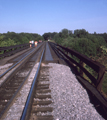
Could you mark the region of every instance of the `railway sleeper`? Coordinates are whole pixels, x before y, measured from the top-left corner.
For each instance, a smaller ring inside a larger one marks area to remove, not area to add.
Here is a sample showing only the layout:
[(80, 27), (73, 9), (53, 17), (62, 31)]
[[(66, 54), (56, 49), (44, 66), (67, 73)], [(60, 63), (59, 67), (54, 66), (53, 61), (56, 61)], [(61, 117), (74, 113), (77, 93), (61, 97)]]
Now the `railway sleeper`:
[(0, 106), (4, 106), (7, 102), (6, 103), (3, 99), (1, 102), (0, 100)]
[(2, 96), (2, 98), (0, 98), (0, 101), (5, 100), (9, 100), (12, 96), (13, 95), (9, 95), (5, 94), (7, 95)]
[[(49, 78), (49, 75), (44, 74), (41, 72), (42, 75), (41, 75), (39, 79), (47, 79), (48, 76)], [(45, 72), (46, 72), (46, 71), (45, 70)], [(47, 70), (47, 72), (48, 72), (48, 71)]]
[(30, 120), (53, 120), (53, 116), (52, 115), (42, 116), (38, 115), (40, 116), (35, 115), (31, 115), (31, 116)]
[[(22, 80), (14, 80), (14, 83), (12, 83), (13, 81), (8, 82), (7, 84), (10, 85), (18, 84), (22, 83)], [(17, 78), (18, 78), (18, 77), (17, 76)], [(21, 78), (22, 78), (22, 77), (21, 76)]]
[(50, 100), (46, 101), (35, 101), (34, 100), (33, 105), (48, 105), (52, 103), (52, 101)]
[(38, 85), (37, 90), (44, 89), (49, 89), (49, 86), (39, 86)]
[(39, 81), (49, 81), (49, 79), (41, 77), (40, 79), (39, 77)]
[(51, 95), (37, 95), (36, 93), (35, 98), (42, 99), (51, 98)]
[(14, 92), (16, 90), (8, 89), (3, 89), (5, 90), (0, 90), (0, 96), (3, 92), (3, 94), (6, 93), (10, 93), (10, 94)]
[(9, 101), (10, 100), (3, 100), (1, 101), (0, 102), (0, 112), (4, 109), (6, 105)]
[(40, 79), (39, 82), (49, 82), (49, 80), (45, 79), (44, 81), (44, 79)]
[(41, 84), (39, 81), (38, 86), (38, 87), (41, 86), (49, 86), (49, 84)]
[(38, 93), (48, 93), (52, 91), (49, 89), (41, 89), (36, 91)]
[(2, 108), (3, 109), (5, 106), (5, 104), (1, 105), (0, 106), (0, 112)]
[(9, 86), (7, 87), (5, 88), (7, 89), (18, 89), (19, 86)]
[(32, 106), (32, 110), (31, 113), (44, 112), (52, 112), (53, 110), (53, 108), (51, 107), (42, 107)]
[(0, 99), (4, 99), (12, 96), (14, 94), (12, 93), (13, 94), (9, 93), (3, 94), (3, 92), (0, 96), (2, 96)]

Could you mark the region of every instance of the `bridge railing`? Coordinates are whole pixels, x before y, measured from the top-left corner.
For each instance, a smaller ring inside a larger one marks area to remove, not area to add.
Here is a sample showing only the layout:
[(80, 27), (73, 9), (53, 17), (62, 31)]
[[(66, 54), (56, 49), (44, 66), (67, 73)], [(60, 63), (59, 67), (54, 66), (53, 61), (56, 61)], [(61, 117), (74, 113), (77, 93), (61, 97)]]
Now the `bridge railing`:
[(25, 43), (27, 44), (13, 45), (15, 46), (4, 47), (0, 47), (0, 59), (4, 58), (5, 57), (10, 56), (18, 52), (27, 48), (29, 48), (30, 44), (29, 46), (29, 43)]
[[(104, 66), (96, 61), (91, 60), (91, 59), (86, 56), (75, 51), (71, 49), (61, 46), (61, 45), (50, 42), (50, 45), (54, 47), (53, 48), (57, 50), (57, 52), (60, 52), (61, 53), (74, 64), (81, 69), (79, 70), (78, 71), (83, 78), (83, 73), (85, 73), (91, 81), (91, 84), (96, 87), (98, 91), (101, 91), (102, 83), (103, 82), (103, 78), (105, 71), (105, 66)], [(97, 74), (97, 78), (87, 71), (83, 64), (84, 63), (94, 70)], [(79, 59), (79, 62), (78, 62), (74, 59), (71, 57), (75, 57), (74, 56)]]

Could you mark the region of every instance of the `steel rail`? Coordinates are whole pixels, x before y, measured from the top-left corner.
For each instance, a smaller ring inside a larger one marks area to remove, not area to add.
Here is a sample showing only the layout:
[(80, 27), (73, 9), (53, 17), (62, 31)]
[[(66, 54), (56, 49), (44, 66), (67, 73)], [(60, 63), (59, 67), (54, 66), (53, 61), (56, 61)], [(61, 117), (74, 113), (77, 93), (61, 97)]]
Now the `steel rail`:
[[(31, 69), (27, 75), (24, 79), (23, 81), (17, 90), (14, 94), (13, 96), (9, 101), (3, 110), (0, 114), (0, 119), (4, 117), (5, 115), (5, 113), (9, 108), (13, 102), (14, 100), (17, 96), (19, 92), (28, 78), (35, 64), (39, 59), (41, 57), (38, 57), (38, 60), (34, 62), (34, 63)], [(43, 51), (43, 50), (42, 49), (42, 51)]]
[(30, 102), (33, 92), (35, 85), (35, 84), (37, 80), (37, 79), (40, 69), (41, 64), (43, 57), (45, 49), (44, 47), (44, 49), (41, 56), (38, 68), (37, 67), (37, 71), (34, 78), (30, 91), (27, 99), (25, 107), (20, 120), (25, 120), (27, 112)]
[(1, 86), (5, 84), (6, 81), (10, 80), (15, 73), (25, 64), (28, 59), (30, 59), (30, 57), (35, 53), (33, 52), (37, 52), (43, 45), (42, 43), (42, 45), (38, 47), (35, 51), (33, 51), (31, 55), (27, 56), (29, 57), (25, 59), (16, 69), (11, 72), (13, 73), (10, 73), (8, 77), (1, 83), (0, 87), (1, 89)]
[[(1, 78), (12, 69), (17, 65), (29, 55), (36, 50), (32, 50), (31, 52), (26, 55), (20, 60), (12, 66), (2, 74), (0, 75), (0, 79)], [(40, 47), (39, 45), (38, 50)], [(43, 45), (43, 44), (42, 43), (42, 45)]]

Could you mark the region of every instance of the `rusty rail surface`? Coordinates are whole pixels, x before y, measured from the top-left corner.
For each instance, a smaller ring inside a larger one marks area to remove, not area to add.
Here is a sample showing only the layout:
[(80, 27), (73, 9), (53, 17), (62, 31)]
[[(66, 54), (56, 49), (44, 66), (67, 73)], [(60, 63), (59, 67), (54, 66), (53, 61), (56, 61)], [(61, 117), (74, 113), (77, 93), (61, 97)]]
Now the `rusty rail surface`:
[(18, 52), (27, 48), (29, 48), (29, 43), (25, 43), (27, 44), (13, 45), (15, 46), (4, 47), (0, 47), (0, 51), (1, 55), (0, 53), (0, 59), (4, 58), (5, 57), (10, 56), (16, 53), (17, 52)]
[[(56, 49), (62, 53), (63, 53), (63, 55), (78, 67), (81, 69), (78, 71), (81, 75), (83, 78), (83, 72), (86, 74), (91, 81), (92, 82), (92, 86), (93, 84), (95, 88), (96, 87), (98, 91), (101, 91), (102, 84), (103, 80), (103, 78), (105, 71), (105, 66), (104, 66), (101, 64), (97, 62), (92, 60), (86, 56), (79, 53), (71, 49), (61, 46), (61, 45), (50, 42), (49, 41), (50, 45), (51, 45), (55, 48), (53, 49)], [(96, 78), (90, 73), (85, 69), (83, 63), (84, 63), (90, 67), (95, 71), (96, 71), (97, 74), (98, 72), (97, 78)], [(70, 55), (74, 57), (74, 56), (79, 59), (79, 62), (78, 62), (72, 58), (71, 59)]]

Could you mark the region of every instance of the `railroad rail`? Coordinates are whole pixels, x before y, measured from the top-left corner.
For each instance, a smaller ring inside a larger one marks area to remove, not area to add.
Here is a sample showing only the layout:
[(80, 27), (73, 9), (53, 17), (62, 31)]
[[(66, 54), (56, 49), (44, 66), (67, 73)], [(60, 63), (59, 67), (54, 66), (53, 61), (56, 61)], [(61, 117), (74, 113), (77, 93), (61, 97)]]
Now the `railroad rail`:
[[(34, 50), (29, 53), (21, 60), (24, 60), (19, 62), (21, 62), (9, 76), (4, 80), (0, 86), (0, 119), (4, 114), (9, 108), (9, 107), (13, 102), (17, 95), (27, 79), (30, 73), (33, 68), (34, 64), (39, 60), (39, 57), (43, 48), (45, 47), (45, 44), (41, 44), (38, 48)], [(7, 72), (15, 66), (16, 64), (14, 65), (5, 72)], [(19, 63), (18, 61), (17, 65)], [(20, 75), (21, 74), (23, 75)]]
[[(50, 80), (46, 77), (49, 76), (45, 74), (44, 76), (43, 72), (46, 71), (48, 74), (48, 69), (47, 67), (43, 67), (43, 65), (41, 68), (41, 65), (45, 51), (45, 48), (42, 53), (41, 58), (39, 63), (38, 68), (36, 73), (31, 87), (30, 90), (26, 103), (26, 104), (21, 117), (21, 120), (29, 119), (44, 120), (53, 120), (53, 116), (51, 115), (39, 115), (36, 113), (41, 112), (41, 113), (44, 112), (52, 112), (53, 108), (48, 106), (48, 105), (52, 103), (51, 99), (51, 95), (50, 94), (51, 90), (49, 88), (49, 84), (47, 82)], [(39, 98), (39, 102), (38, 100)]]
[[(63, 59), (68, 65), (70, 64), (71, 66), (75, 64), (77, 66), (81, 69), (79, 71), (77, 68), (79, 75), (78, 73), (77, 77), (83, 85), (84, 86), (94, 95), (101, 104), (103, 107), (104, 112), (107, 113), (107, 100), (100, 94), (101, 84), (105, 70), (105, 67), (100, 64), (95, 62), (91, 60), (85, 56), (78, 53), (70, 49), (64, 47), (60, 45), (50, 42), (46, 42), (44, 42), (41, 48), (36, 51), (37, 60), (38, 59), (40, 59), (38, 67), (34, 77), (30, 91), (28, 95), (26, 103), (24, 107), (23, 112), (20, 119), (23, 120), (33, 119), (42, 120), (53, 120), (53, 117), (51, 113), (53, 110), (53, 108), (51, 106), (52, 101), (51, 98), (51, 91), (49, 88), (49, 82), (48, 73), (49, 73), (48, 69), (50, 69), (46, 66), (41, 65), (44, 61), (46, 59), (47, 62), (46, 63), (54, 61), (52, 56), (50, 54), (53, 53), (49, 51), (49, 48), (50, 46), (52, 48), (59, 58), (54, 60), (59, 61), (59, 59)], [(34, 53), (28, 53), (30, 54), (27, 61), (27, 59), (26, 59), (22, 62), (16, 71), (12, 73), (12, 77), (11, 74), (0, 87), (0, 98), (3, 98), (1, 99), (0, 100), (0, 116), (1, 118), (5, 116), (5, 114), (13, 102), (21, 88), (22, 88), (33, 68), (36, 62), (31, 60), (34, 55)], [(92, 74), (90, 78), (90, 73), (86, 72), (85, 68), (83, 68), (83, 62), (84, 62), (94, 69), (97, 73), (98, 71), (98, 75), (97, 79), (92, 77)], [(92, 84), (84, 80), (83, 75), (83, 71), (91, 80), (92, 78)], [(80, 59), (80, 63), (79, 63), (72, 58), (72, 55), (77, 57)], [(21, 74), (24, 70), (27, 70), (28, 71), (25, 77), (19, 75), (21, 75)], [(49, 58), (45, 58), (46, 56)], [(47, 113), (44, 115), (42, 114)], [(48, 43), (49, 43), (49, 45), (48, 47)], [(47, 51), (47, 55), (46, 53)]]
[(0, 55), (0, 59), (2, 59), (2, 58), (10, 56), (18, 52), (27, 48), (29, 48), (30, 44), (28, 43), (24, 44), (16, 45), (13, 46), (5, 47), (0, 47), (0, 53), (3, 53), (1, 54)]
[[(37, 91), (35, 89), (39, 90), (39, 92), (42, 91), (41, 94), (43, 92), (48, 92), (50, 91), (46, 89), (49, 88), (49, 85), (45, 84), (39, 84), (39, 86), (37, 86), (37, 79), (39, 75), (41, 66), (42, 58), (43, 60), (44, 51), (45, 50), (43, 50), (39, 64), (38, 68), (33, 81), (30, 91), (28, 96), (24, 110), (22, 115), (21, 120), (28, 119), (29, 116), (31, 119), (36, 119), (34, 118), (38, 119), (41, 118), (40, 117), (39, 115), (39, 118), (38, 117), (37, 115), (33, 115), (33, 113), (36, 113), (38, 111), (43, 111), (41, 112), (46, 111), (47, 111), (52, 108), (47, 108), (46, 110), (46, 107), (41, 109), (40, 107), (40, 109), (38, 108), (39, 109), (34, 108), (34, 106), (39, 104), (39, 103), (42, 104), (44, 104), (44, 101), (43, 101), (40, 103), (40, 100), (39, 102), (35, 101), (34, 102), (34, 98), (38, 98), (41, 99), (39, 98), (44, 99), (50, 97), (48, 94), (48, 96), (44, 95), (46, 96), (41, 95), (43, 96), (39, 95), (37, 95), (35, 91)], [(43, 117), (42, 115), (42, 119), (47, 118), (48, 120), (49, 116), (47, 117), (45, 117), (47, 116)], [(49, 101), (51, 103), (49, 100), (48, 103), (49, 105)], [(45, 103), (46, 105), (46, 100)], [(33, 101), (33, 106), (32, 104)], [(44, 90), (45, 88), (45, 91)]]
[[(17, 62), (13, 65), (7, 70), (0, 75), (0, 79), (1, 78), (11, 70), (19, 64), (21, 64), (22, 61), (25, 61), (23, 60), (29, 57), (35, 52), (35, 49), (34, 49), (32, 50), (23, 57)], [(37, 51), (41, 46), (41, 44), (38, 48), (37, 46)]]
[[(36, 99), (40, 98), (38, 99), (51, 98), (51, 96), (50, 95), (46, 95), (44, 96), (40, 94), (42, 94), (45, 92), (42, 90), (47, 89), (49, 90), (46, 90), (46, 93), (50, 91), (49, 89), (49, 85), (47, 84), (40, 84), (41, 79), (40, 75), (38, 79), (38, 75), (40, 70), (40, 66), (41, 62), (40, 61), (37, 73), (36, 72), (32, 88), (31, 89), (27, 100), (25, 108), (22, 115), (21, 120), (28, 119), (35, 119), (39, 120), (40, 119), (51, 119), (49, 120), (53, 119), (53, 116), (51, 115), (44, 115), (46, 116), (38, 115), (37, 113), (42, 111), (43, 112), (52, 112), (53, 108), (52, 108), (48, 106), (49, 107), (45, 106), (48, 105), (53, 101), (48, 101), (44, 102), (43, 100), (39, 101), (36, 101)], [(69, 60), (71, 60), (62, 50), (62, 48), (65, 50), (62, 46), (54, 44), (55, 43), (49, 43), (53, 49), (59, 57), (66, 60), (65, 57)], [(98, 91), (97, 89), (97, 93), (98, 92), (97, 94), (95, 89), (92, 89), (94, 94), (95, 91), (97, 97), (103, 106), (104, 107), (103, 110), (107, 113), (106, 109), (107, 107), (107, 100), (101, 96), (101, 95)], [(102, 76), (104, 73), (104, 66), (102, 66), (103, 65), (97, 63), (97, 64), (92, 61), (90, 61), (94, 64), (91, 64), (95, 66), (91, 68), (93, 68), (98, 72), (95, 67), (97, 67), (98, 70), (98, 68), (101, 69), (101, 66), (103, 70)], [(38, 105), (42, 105), (44, 107), (39, 108)], [(38, 93), (38, 88), (39, 90), (40, 95), (39, 96)], [(87, 60), (82, 60), (85, 61), (87, 62), (85, 63), (88, 63)], [(43, 57), (43, 53), (44, 53), (43, 51), (42, 55)], [(41, 56), (41, 60), (42, 62), (42, 58)], [(94, 86), (95, 88), (96, 83)], [(88, 58), (86, 57), (85, 57), (86, 59)], [(59, 48), (60, 46), (61, 48)], [(74, 63), (76, 63), (75, 61)], [(84, 70), (83, 68), (82, 70)], [(80, 55), (79, 56), (80, 58)], [(101, 75), (100, 76), (101, 78)]]

